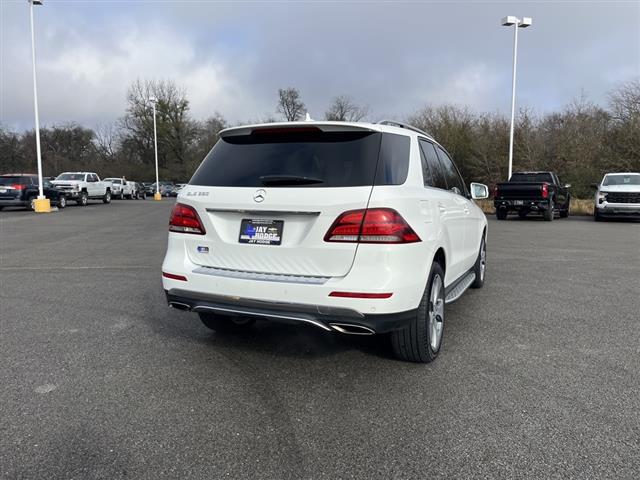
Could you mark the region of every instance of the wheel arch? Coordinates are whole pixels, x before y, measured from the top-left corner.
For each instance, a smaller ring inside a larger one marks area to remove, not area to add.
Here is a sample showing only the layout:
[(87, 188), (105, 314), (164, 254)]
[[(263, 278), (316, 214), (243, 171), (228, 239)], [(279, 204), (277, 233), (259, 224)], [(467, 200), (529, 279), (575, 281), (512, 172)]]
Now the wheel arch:
[(446, 273), (446, 255), (445, 251), (443, 247), (439, 247), (436, 252), (433, 258), (433, 262), (437, 262), (442, 268), (445, 273)]

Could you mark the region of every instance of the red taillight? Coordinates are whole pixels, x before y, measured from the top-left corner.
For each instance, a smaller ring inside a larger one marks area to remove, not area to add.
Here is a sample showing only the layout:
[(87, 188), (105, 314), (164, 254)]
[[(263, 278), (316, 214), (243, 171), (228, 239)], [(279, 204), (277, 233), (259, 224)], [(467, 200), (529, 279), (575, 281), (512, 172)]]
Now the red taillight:
[(333, 291), (328, 295), (332, 297), (351, 298), (374, 299), (383, 299), (390, 298), (394, 293), (375, 293), (353, 292), (347, 292)]
[(185, 276), (181, 275), (173, 274), (165, 272), (162, 272), (162, 276), (166, 278), (176, 280), (183, 281), (187, 281), (187, 279)]
[(325, 241), (330, 242), (375, 243), (412, 243), (421, 241), (418, 236), (398, 212), (389, 208), (372, 208), (367, 209), (348, 211), (340, 215), (332, 225), (324, 238)]
[(26, 187), (26, 185), (24, 184), (14, 184), (12, 185), (13, 189), (20, 190), (24, 190)]
[(494, 185), (494, 198), (497, 198), (499, 195), (499, 188), (497, 184), (495, 187)]
[(542, 198), (548, 198), (549, 191), (548, 189), (548, 185), (547, 183), (543, 183), (542, 186), (542, 190), (541, 195), (542, 193)]
[(193, 207), (184, 204), (176, 203), (172, 210), (169, 225), (169, 230), (174, 232), (204, 235), (206, 232), (196, 211)]

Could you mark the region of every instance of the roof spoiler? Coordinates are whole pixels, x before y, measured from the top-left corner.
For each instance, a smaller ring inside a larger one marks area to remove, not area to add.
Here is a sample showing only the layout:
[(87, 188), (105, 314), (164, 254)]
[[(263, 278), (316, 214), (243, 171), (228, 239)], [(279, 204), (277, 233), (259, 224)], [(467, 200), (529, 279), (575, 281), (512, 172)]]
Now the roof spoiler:
[(288, 130), (291, 131), (309, 131), (313, 129), (325, 132), (348, 132), (367, 131), (371, 132), (378, 131), (369, 124), (360, 124), (344, 122), (314, 122), (304, 121), (302, 122), (283, 122), (232, 127), (223, 130), (218, 134), (223, 138), (233, 136), (249, 135), (254, 132), (263, 130), (268, 131), (273, 131), (280, 130), (284, 132)]

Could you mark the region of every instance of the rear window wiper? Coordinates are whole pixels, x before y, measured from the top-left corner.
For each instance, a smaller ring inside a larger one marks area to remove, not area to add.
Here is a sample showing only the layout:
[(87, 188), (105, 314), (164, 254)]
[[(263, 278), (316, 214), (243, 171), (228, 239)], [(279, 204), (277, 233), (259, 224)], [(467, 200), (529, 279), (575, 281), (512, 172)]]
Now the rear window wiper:
[(266, 186), (275, 186), (298, 185), (304, 185), (313, 184), (324, 183), (322, 179), (312, 177), (289, 175), (266, 175), (259, 177), (260, 181)]

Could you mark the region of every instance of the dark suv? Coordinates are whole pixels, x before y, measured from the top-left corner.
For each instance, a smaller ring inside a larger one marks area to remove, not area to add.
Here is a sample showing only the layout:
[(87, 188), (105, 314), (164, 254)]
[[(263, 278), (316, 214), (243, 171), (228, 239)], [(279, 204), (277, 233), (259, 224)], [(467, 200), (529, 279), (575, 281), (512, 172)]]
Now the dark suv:
[[(33, 174), (5, 174), (0, 176), (0, 210), (8, 206), (24, 206), (31, 210), (34, 209), (33, 201), (36, 199), (39, 193), (38, 176)], [(65, 193), (50, 183), (48, 179), (43, 179), (43, 192), (46, 198), (50, 200), (52, 206), (56, 206), (61, 209), (66, 207), (66, 198)]]

